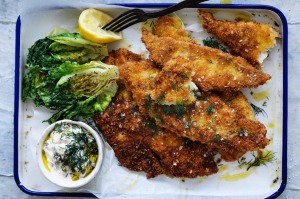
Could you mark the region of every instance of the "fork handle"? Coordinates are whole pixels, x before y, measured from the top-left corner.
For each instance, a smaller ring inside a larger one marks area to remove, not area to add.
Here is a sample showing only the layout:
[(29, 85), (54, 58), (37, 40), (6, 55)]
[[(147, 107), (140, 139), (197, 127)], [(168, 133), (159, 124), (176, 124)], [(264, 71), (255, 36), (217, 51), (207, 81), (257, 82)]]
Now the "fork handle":
[(193, 5), (203, 2), (207, 1), (209, 0), (185, 0), (165, 9), (154, 13), (147, 13), (147, 16), (155, 18), (156, 17), (158, 17), (169, 14), (183, 8)]

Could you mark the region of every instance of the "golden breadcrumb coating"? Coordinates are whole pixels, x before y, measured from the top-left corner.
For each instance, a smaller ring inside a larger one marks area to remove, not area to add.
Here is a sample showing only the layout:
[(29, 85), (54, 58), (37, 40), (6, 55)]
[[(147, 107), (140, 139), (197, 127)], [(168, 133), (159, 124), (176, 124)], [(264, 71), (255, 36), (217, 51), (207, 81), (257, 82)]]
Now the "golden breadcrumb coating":
[[(215, 148), (222, 156), (225, 160), (230, 161), (236, 160), (248, 151), (264, 148), (268, 143), (266, 136), (266, 127), (258, 121), (246, 118), (243, 114), (238, 113), (235, 109), (228, 105), (216, 94), (208, 92), (202, 92), (194, 103), (187, 105), (183, 102), (179, 102), (175, 105), (164, 105), (159, 103), (158, 99), (152, 99), (151, 95), (156, 88), (153, 79), (148, 77), (158, 72), (153, 62), (145, 60), (141, 58), (133, 60), (130, 57), (139, 57), (126, 49), (120, 49), (109, 54), (116, 59), (115, 63), (118, 63), (121, 79), (124, 81), (126, 88), (132, 92), (133, 96), (139, 107), (140, 111), (148, 115), (154, 119), (158, 125), (165, 128), (179, 136), (188, 138), (194, 141), (199, 141), (207, 145), (211, 148)], [(129, 58), (127, 61), (125, 57)]]
[(157, 75), (154, 79), (154, 84), (156, 88), (150, 97), (153, 99), (160, 99), (159, 104), (175, 104), (179, 102), (184, 102), (185, 104), (189, 104), (195, 101), (196, 99), (193, 92), (193, 86), (196, 90), (198, 88), (191, 82), (192, 70), (188, 65), (184, 64), (179, 64), (174, 67), (174, 63), (169, 62), (165, 66)]
[(237, 113), (242, 115), (248, 119), (257, 121), (256, 120), (253, 111), (247, 99), (242, 92), (238, 91), (240, 92), (226, 92), (218, 93), (218, 94), (223, 100), (226, 104), (235, 109)]
[[(195, 43), (195, 41), (189, 38), (189, 36), (187, 32), (184, 28), (183, 26), (180, 18), (176, 16), (163, 16), (158, 19), (154, 27), (152, 32), (157, 36), (162, 37), (171, 37), (176, 40), (179, 41), (185, 41), (193, 43)], [(249, 119), (256, 120), (253, 113), (252, 109), (243, 93), (241, 92), (236, 92), (227, 91), (220, 93), (215, 93), (217, 94), (221, 97), (226, 104), (233, 108), (237, 111), (242, 114)]]
[(219, 41), (227, 46), (232, 54), (240, 56), (246, 59), (250, 63), (257, 68), (261, 68), (261, 64), (259, 60), (259, 56), (266, 50), (273, 47), (276, 43), (276, 37), (278, 37), (278, 33), (269, 25), (256, 22), (252, 21), (239, 21), (235, 22), (214, 20), (213, 14), (199, 9), (198, 11), (201, 16), (204, 20), (204, 22), (202, 25), (207, 31), (216, 37)]
[(194, 74), (192, 77), (193, 82), (203, 91), (217, 90), (215, 91), (235, 90), (237, 91), (247, 87), (256, 87), (265, 83), (271, 78), (271, 76), (253, 67), (244, 59), (240, 57), (235, 57), (220, 50), (191, 43), (175, 40), (170, 37), (158, 37), (144, 29), (142, 31), (142, 41), (145, 43), (146, 47), (150, 53), (150, 58), (156, 62), (159, 65), (163, 67), (168, 63), (169, 64), (177, 65), (182, 64), (182, 61), (187, 64), (192, 68)]
[(183, 24), (180, 18), (176, 16), (171, 16), (168, 15), (160, 17), (156, 22), (155, 25), (152, 30), (153, 34), (157, 35), (161, 37), (170, 37), (174, 38), (179, 39), (182, 41), (190, 42), (192, 43), (196, 43), (194, 40), (190, 39), (188, 34), (183, 27)]
[[(176, 16), (163, 16), (158, 19), (154, 27), (153, 28), (153, 34), (160, 37), (171, 37), (176, 40), (179, 41), (185, 41), (193, 43), (195, 43), (195, 41), (189, 38), (189, 36), (187, 32), (184, 28), (183, 26), (180, 18)], [(215, 93), (217, 94), (221, 97), (226, 104), (235, 109), (239, 113), (243, 114), (246, 118), (254, 120), (256, 120), (253, 113), (252, 109), (243, 93), (241, 92), (236, 92), (227, 91), (220, 93)]]
[(135, 171), (142, 171), (146, 172), (148, 178), (154, 177), (161, 174), (164, 174), (175, 177), (181, 177), (194, 178), (200, 176), (206, 176), (217, 172), (217, 167), (214, 161), (214, 152), (201, 143), (186, 140), (167, 130), (156, 126), (155, 121), (147, 116), (140, 113), (138, 108), (130, 93), (121, 87), (111, 103), (104, 113), (97, 115), (95, 119), (96, 123), (108, 142), (114, 150), (117, 157), (122, 166)]
[[(191, 75), (192, 71), (181, 65), (175, 68), (171, 66), (171, 69), (168, 65), (162, 70), (153, 63), (143, 59), (138, 55), (132, 53), (126, 49), (121, 48), (116, 53), (112, 52), (109, 57), (106, 58), (106, 63), (116, 65), (118, 66), (123, 63), (128, 63), (129, 66), (135, 63), (139, 63), (139, 65), (142, 65), (147, 68), (142, 74), (133, 73), (133, 75), (137, 75), (137, 77), (132, 77), (140, 80), (139, 84), (142, 85), (150, 79), (151, 81), (151, 85), (153, 88), (149, 94), (153, 99), (158, 99), (160, 104), (175, 104), (180, 101), (181, 102), (183, 101), (187, 104), (193, 103), (196, 99), (190, 88), (191, 80)], [(120, 76), (120, 80), (123, 80), (124, 77)], [(124, 68), (119, 68), (120, 71)]]

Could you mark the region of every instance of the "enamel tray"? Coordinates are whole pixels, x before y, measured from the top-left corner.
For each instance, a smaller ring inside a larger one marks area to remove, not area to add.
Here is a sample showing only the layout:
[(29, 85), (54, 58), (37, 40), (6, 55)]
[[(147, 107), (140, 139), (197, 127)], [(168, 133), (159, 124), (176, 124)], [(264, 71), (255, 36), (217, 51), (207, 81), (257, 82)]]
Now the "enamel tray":
[[(40, 171), (35, 156), (36, 144), (47, 124), (42, 121), (50, 117), (52, 113), (43, 107), (35, 107), (32, 102), (21, 102), (22, 81), (25, 71), (24, 67), (29, 47), (37, 40), (46, 36), (53, 28), (58, 26), (73, 31), (77, 31), (77, 22), (80, 12), (85, 8), (94, 7), (102, 10), (115, 17), (132, 7), (148, 9), (161, 9), (172, 4), (122, 4), (116, 5), (86, 4), (74, 5), (69, 2), (69, 4), (46, 5), (33, 10), (28, 10), (19, 16), (16, 27), (15, 75), (14, 144), (14, 172), (15, 180), (20, 189), (27, 194), (49, 196), (96, 196), (100, 198), (164, 198), (168, 197), (173, 198), (223, 197), (236, 198), (252, 197), (257, 198), (275, 198), (284, 191), (287, 180), (287, 42), (287, 22), (281, 11), (273, 7), (262, 5), (200, 4), (196, 7), (183, 9), (175, 13), (183, 20), (186, 29), (191, 30), (191, 37), (200, 42), (210, 36), (202, 30), (199, 24), (200, 17), (197, 16), (197, 8), (203, 8), (213, 12), (217, 19), (225, 19), (232, 20), (239, 16), (245, 16), (257, 21), (270, 24), (280, 33), (281, 37), (264, 62), (263, 70), (270, 74), (272, 78), (267, 84), (255, 89), (247, 89), (243, 90), (249, 102), (264, 108), (266, 114), (259, 114), (255, 117), (268, 128), (267, 137), (272, 140), (266, 149), (273, 151), (275, 155), (274, 161), (248, 170), (239, 166), (239, 162), (220, 162), (218, 173), (208, 177), (201, 177), (194, 179), (172, 179), (165, 176), (161, 176), (147, 180), (144, 173), (132, 172), (118, 165), (112, 149), (106, 143), (104, 161), (102, 167), (95, 180), (80, 189), (71, 190), (59, 187), (46, 180)], [(124, 40), (109, 45), (110, 50), (125, 47), (136, 53), (148, 55), (140, 40), (141, 34), (140, 29), (142, 24), (137, 24), (123, 31)], [(250, 152), (245, 155), (245, 159), (250, 159), (254, 156)]]

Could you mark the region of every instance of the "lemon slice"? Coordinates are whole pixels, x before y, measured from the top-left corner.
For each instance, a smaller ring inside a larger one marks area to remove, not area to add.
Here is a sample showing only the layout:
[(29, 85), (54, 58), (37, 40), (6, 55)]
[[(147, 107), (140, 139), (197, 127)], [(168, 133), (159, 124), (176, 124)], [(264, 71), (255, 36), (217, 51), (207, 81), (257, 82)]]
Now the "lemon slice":
[(79, 31), (82, 36), (86, 39), (97, 43), (107, 43), (112, 42), (118, 40), (120, 40), (122, 37), (120, 33), (115, 33), (111, 31), (108, 31), (101, 29), (103, 26), (112, 20), (112, 17), (102, 11), (91, 8), (90, 8), (83, 11), (82, 12), (79, 17), (78, 23), (79, 27)]

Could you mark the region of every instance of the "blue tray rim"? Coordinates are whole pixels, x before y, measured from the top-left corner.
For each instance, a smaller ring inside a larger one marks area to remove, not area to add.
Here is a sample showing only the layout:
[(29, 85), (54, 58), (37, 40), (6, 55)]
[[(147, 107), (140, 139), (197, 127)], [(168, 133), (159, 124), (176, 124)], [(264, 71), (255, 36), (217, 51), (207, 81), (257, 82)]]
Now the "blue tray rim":
[[(284, 14), (277, 8), (273, 6), (260, 4), (199, 4), (194, 8), (208, 8), (231, 9), (260, 9), (269, 10), (274, 12), (278, 15), (281, 20), (283, 28), (282, 40), (283, 54), (283, 106), (282, 119), (283, 117), (282, 132), (283, 145), (282, 152), (282, 181), (280, 186), (278, 190), (266, 198), (270, 199), (279, 197), (278, 196), (285, 190), (287, 182), (287, 153), (288, 111), (288, 81), (287, 77), (288, 73), (288, 27), (286, 18)], [(19, 97), (20, 85), (19, 87), (20, 79), (20, 46), (21, 46), (20, 42), (21, 20), (19, 15), (16, 22), (16, 32), (15, 36), (16, 40), (15, 47), (15, 69), (14, 98), (14, 166), (13, 170), (14, 176), (15, 181), (20, 190), (29, 195), (47, 196), (88, 197), (96, 197), (92, 193), (72, 192), (40, 192), (31, 190), (22, 185), (19, 177), (18, 166), (18, 129), (19, 123), (18, 119), (19, 109)], [(146, 8), (167, 7), (175, 4), (171, 3), (123, 3), (121, 4), (109, 4), (113, 5), (129, 7)]]

